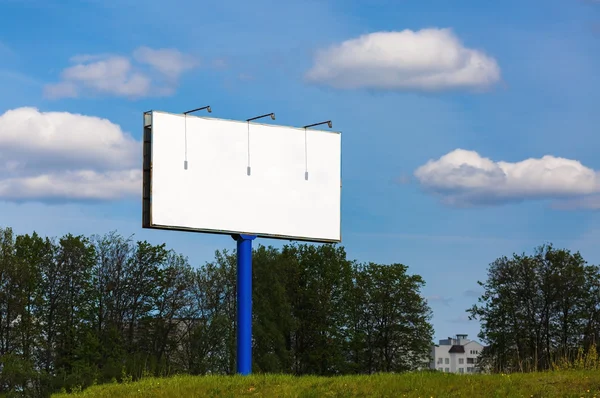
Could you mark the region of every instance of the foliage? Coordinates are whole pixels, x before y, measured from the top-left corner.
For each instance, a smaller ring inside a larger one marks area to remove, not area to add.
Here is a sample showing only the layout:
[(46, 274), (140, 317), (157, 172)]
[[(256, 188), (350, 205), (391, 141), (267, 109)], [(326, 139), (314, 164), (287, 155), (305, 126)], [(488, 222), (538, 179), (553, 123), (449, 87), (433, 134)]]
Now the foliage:
[[(25, 396), (41, 397), (60, 390), (68, 392), (83, 390), (93, 385), (114, 382), (127, 383), (152, 376), (225, 374), (235, 373), (236, 255), (227, 251), (217, 251), (213, 260), (194, 269), (185, 257), (159, 244), (133, 240), (115, 233), (90, 237), (67, 235), (58, 239), (43, 238), (36, 234), (15, 236), (10, 228), (0, 230), (0, 394), (10, 392)], [(428, 362), (429, 346), (433, 333), (430, 323), (431, 311), (420, 294), (424, 282), (419, 275), (409, 275), (406, 265), (359, 264), (347, 259), (343, 246), (292, 244), (279, 249), (261, 246), (255, 248), (253, 258), (253, 372), (328, 375), (412, 370)]]
[(552, 370), (560, 371), (561, 370), (596, 370), (600, 369), (600, 362), (598, 358), (598, 351), (596, 345), (592, 343), (588, 348), (586, 352), (583, 347), (579, 347), (576, 357), (563, 356), (552, 362)]
[(588, 265), (579, 254), (547, 245), (537, 247), (532, 255), (514, 254), (512, 258), (502, 257), (492, 263), (488, 271), (488, 280), (484, 283), (478, 282), (485, 290), (478, 303), (468, 310), (470, 317), (481, 321), (481, 332), (479, 337), (489, 345), (482, 352), (481, 366), (497, 372), (534, 371), (545, 370), (575, 362), (586, 351), (592, 356), (597, 355), (596, 346), (600, 331), (600, 272), (597, 266)]

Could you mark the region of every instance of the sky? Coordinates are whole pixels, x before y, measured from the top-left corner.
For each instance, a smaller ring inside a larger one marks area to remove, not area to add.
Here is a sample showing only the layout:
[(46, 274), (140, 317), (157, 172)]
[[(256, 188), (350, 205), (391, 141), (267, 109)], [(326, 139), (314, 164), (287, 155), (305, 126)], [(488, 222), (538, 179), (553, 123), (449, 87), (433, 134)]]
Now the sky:
[[(465, 312), (482, 292), (476, 281), (486, 279), (488, 265), (500, 256), (528, 252), (545, 243), (580, 252), (589, 263), (600, 265), (600, 160), (598, 155), (600, 115), (600, 2), (596, 0), (475, 1), (391, 0), (214, 1), (146, 0), (143, 6), (132, 0), (0, 0), (0, 225), (16, 232), (58, 236), (68, 233), (89, 235), (113, 232), (167, 246), (187, 256), (195, 267), (213, 259), (215, 250), (235, 249), (235, 241), (225, 236), (141, 229), (141, 154), (142, 112), (152, 109), (178, 113), (209, 104), (215, 117), (240, 120), (275, 111), (278, 124), (298, 126), (331, 118), (335, 130), (342, 132), (342, 243), (350, 258), (363, 262), (403, 263), (427, 282), (422, 292), (432, 308), (436, 340), (463, 333), (476, 339), (479, 323), (467, 320)], [(281, 246), (282, 242), (260, 238), (255, 244)]]

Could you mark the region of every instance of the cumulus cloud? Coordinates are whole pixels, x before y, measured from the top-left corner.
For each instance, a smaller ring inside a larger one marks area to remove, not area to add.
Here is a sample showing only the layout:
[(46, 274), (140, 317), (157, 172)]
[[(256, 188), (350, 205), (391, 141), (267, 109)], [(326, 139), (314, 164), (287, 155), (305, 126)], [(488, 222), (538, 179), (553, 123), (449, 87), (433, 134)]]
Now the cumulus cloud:
[(0, 116), (0, 199), (15, 201), (44, 200), (64, 201), (73, 200), (110, 200), (139, 195), (141, 191), (141, 173), (139, 165), (141, 143), (122, 131), (120, 127), (106, 119), (65, 112), (42, 112), (37, 109), (25, 107), (7, 111)]
[(450, 29), (437, 29), (433, 28), (416, 31), (409, 30), (369, 33), (343, 42), (317, 52), (312, 68), (306, 74), (306, 78), (310, 81), (342, 89), (413, 90), (433, 91), (463, 89), (482, 90), (491, 86), (500, 80), (500, 69), (495, 59), (478, 50), (466, 48)]
[(69, 61), (75, 65), (67, 67), (61, 72), (61, 82), (45, 85), (45, 95), (50, 98), (77, 97), (87, 93), (93, 93), (134, 98), (153, 96), (169, 95), (173, 93), (180, 77), (184, 72), (197, 66), (197, 61), (192, 57), (173, 49), (152, 49), (148, 47), (140, 47), (134, 51), (132, 57), (112, 54), (85, 54), (73, 56)]
[(184, 72), (197, 66), (197, 61), (192, 57), (182, 53), (174, 49), (152, 49), (148, 47), (141, 47), (134, 51), (133, 55), (136, 60), (141, 63), (147, 64), (155, 68), (159, 72), (172, 79), (176, 79)]
[(130, 60), (124, 57), (116, 56), (104, 59), (86, 63), (80, 63), (65, 69), (62, 73), (62, 77), (63, 81), (55, 84), (46, 85), (46, 91), (47, 95), (54, 98), (65, 97), (77, 97), (84, 88), (93, 91), (103, 94), (112, 94), (117, 96), (138, 97), (148, 95), (151, 87), (151, 79), (142, 73), (134, 72)]
[(547, 155), (540, 158), (532, 158), (513, 163), (493, 160), (480, 156), (477, 152), (457, 149), (436, 160), (430, 160), (414, 172), (415, 176), (425, 189), (440, 196), (445, 203), (458, 206), (499, 203), (529, 199), (556, 199), (571, 200), (600, 192), (600, 177), (597, 172), (583, 165), (578, 161)]

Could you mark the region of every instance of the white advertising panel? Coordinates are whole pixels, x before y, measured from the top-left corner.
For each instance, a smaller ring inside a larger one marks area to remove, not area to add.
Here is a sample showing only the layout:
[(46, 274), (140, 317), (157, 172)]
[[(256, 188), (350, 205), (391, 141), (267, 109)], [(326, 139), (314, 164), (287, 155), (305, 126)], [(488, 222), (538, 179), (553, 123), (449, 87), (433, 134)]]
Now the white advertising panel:
[(244, 234), (266, 237), (319, 242), (341, 242), (341, 134), (337, 132), (262, 124), (152, 111), (144, 115), (144, 180), (143, 227), (148, 228), (171, 229), (213, 233)]

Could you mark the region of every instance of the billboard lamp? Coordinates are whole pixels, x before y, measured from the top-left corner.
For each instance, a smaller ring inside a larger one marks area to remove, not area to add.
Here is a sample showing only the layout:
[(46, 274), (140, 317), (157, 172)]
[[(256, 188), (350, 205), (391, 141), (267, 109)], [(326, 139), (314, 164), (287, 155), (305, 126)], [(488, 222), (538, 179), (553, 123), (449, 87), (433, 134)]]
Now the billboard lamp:
[(188, 169), (187, 150), (187, 116), (190, 112), (191, 113), (206, 109), (210, 114), (212, 111), (210, 106), (205, 106), (198, 108), (194, 109), (184, 112), (183, 113), (185, 117), (184, 126), (185, 152), (184, 165), (184, 169), (186, 170)]
[(250, 118), (245, 121), (249, 122), (258, 119), (263, 118), (269, 116), (270, 116), (272, 120), (275, 120), (275, 114), (273, 113), (268, 113), (270, 114), (266, 114), (259, 116), (255, 116), (257, 117)]
[(333, 121), (329, 120), (327, 121), (321, 122), (308, 125), (304, 126), (303, 127), (305, 131), (305, 180), (308, 180), (307, 155), (307, 134), (306, 132), (307, 128), (308, 128), (320, 125), (327, 124), (329, 128), (332, 128), (332, 122)]
[(325, 124), (328, 124), (328, 127), (331, 128), (332, 128), (332, 121), (330, 120), (328, 121), (326, 121), (312, 124), (304, 126), (302, 127), (306, 129), (312, 127)]
[(247, 130), (248, 152), (247, 159), (248, 157), (247, 174), (249, 176), (251, 175), (250, 156), (250, 121), (260, 119), (265, 117), (269, 117), (269, 115), (272, 120), (275, 120), (275, 114), (273, 113), (270, 113), (258, 116), (257, 116), (246, 120), (248, 125)]
[(212, 111), (210, 106), (205, 106), (204, 107), (193, 109), (182, 113), (186, 115), (188, 115), (187, 114), (195, 112), (206, 109), (210, 114)]

